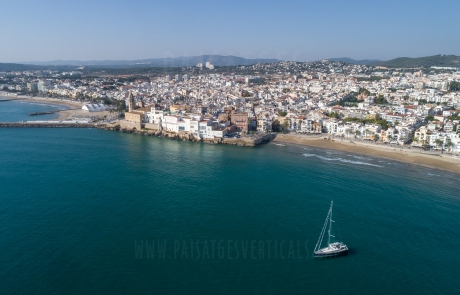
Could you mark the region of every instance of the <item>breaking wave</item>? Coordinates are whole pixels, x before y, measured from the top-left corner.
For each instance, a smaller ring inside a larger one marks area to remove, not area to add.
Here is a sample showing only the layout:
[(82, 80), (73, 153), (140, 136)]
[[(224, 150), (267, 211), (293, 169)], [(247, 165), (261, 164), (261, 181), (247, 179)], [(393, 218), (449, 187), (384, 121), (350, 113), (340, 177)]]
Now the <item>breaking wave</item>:
[(307, 154), (303, 154), (303, 156), (308, 157), (316, 157), (325, 161), (335, 161), (352, 164), (361, 165), (371, 166), (378, 167), (384, 167), (382, 166), (364, 162), (358, 161), (349, 160), (341, 158), (330, 158), (314, 154), (305, 153)]

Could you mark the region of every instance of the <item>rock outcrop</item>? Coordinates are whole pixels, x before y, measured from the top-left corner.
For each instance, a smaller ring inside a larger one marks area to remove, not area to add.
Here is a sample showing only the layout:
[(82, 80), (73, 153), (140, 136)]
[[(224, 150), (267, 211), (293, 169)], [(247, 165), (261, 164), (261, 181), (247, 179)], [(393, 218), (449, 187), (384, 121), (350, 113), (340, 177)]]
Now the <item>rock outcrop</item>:
[(122, 128), (118, 125), (104, 125), (97, 127), (106, 130), (120, 131), (122, 132), (138, 134), (147, 136), (151, 136), (162, 137), (184, 141), (197, 142), (201, 142), (209, 144), (223, 144), (240, 146), (253, 147), (265, 143), (269, 142), (277, 136), (274, 134), (268, 134), (261, 136), (250, 137), (236, 138), (225, 138), (203, 139), (193, 134), (188, 133), (184, 132), (178, 133), (161, 130), (157, 130), (145, 129), (138, 130), (135, 128)]

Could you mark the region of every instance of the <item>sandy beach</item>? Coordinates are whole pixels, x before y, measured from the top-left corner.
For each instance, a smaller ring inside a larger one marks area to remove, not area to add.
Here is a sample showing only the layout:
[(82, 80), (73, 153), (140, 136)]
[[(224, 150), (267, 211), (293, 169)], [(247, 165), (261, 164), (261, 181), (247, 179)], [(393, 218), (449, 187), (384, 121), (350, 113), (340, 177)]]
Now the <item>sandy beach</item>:
[(79, 102), (66, 99), (62, 99), (50, 98), (42, 97), (20, 96), (3, 96), (5, 99), (12, 100), (26, 101), (30, 102), (43, 103), (61, 105), (66, 106), (72, 108), (80, 108), (84, 105), (83, 104)]
[(431, 168), (443, 170), (460, 174), (460, 158), (448, 155), (430, 154), (422, 153), (417, 149), (410, 149), (379, 145), (371, 143), (359, 141), (350, 142), (350, 140), (344, 139), (343, 141), (339, 139), (331, 140), (323, 138), (328, 135), (318, 136), (311, 136), (292, 134), (278, 134), (274, 141), (274, 142), (295, 144), (314, 147), (323, 148), (373, 156), (385, 158), (412, 164), (419, 165)]
[(106, 111), (98, 112), (94, 112), (90, 113), (81, 109), (84, 104), (80, 102), (67, 99), (61, 99), (41, 97), (21, 96), (1, 96), (4, 98), (10, 100), (25, 101), (29, 102), (49, 104), (66, 106), (71, 109), (67, 110), (63, 110), (56, 113), (60, 116), (53, 121), (60, 121), (73, 119), (75, 117), (80, 117), (80, 118), (88, 116), (101, 117), (111, 115)]

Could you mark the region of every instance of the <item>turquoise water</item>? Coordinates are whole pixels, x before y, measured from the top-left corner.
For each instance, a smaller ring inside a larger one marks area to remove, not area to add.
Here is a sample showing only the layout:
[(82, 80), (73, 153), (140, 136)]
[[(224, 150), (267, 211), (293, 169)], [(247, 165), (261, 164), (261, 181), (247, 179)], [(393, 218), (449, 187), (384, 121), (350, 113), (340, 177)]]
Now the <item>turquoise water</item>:
[[(0, 284), (3, 294), (335, 294), (456, 294), (460, 286), (458, 270), (460, 259), (458, 253), (460, 200), (458, 175), (376, 158), (295, 146), (270, 144), (255, 148), (200, 144), (93, 129), (0, 129)], [(339, 228), (335, 232), (351, 249), (349, 255), (334, 259), (317, 260), (310, 257), (323, 225), (331, 200), (334, 200), (334, 219)]]

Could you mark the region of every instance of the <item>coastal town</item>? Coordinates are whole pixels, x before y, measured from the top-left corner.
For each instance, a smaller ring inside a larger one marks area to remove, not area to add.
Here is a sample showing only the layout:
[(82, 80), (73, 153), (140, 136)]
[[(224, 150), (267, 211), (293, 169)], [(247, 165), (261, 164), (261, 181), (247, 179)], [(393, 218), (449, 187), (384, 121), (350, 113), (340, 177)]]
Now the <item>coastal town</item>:
[(84, 112), (104, 115), (106, 121), (128, 129), (162, 131), (178, 134), (185, 134), (197, 139), (214, 139), (247, 137), (279, 132), (307, 135), (321, 135), (327, 138), (352, 141), (357, 140), (435, 150), (456, 154), (460, 152), (459, 124), (460, 120), (460, 72), (458, 68), (394, 69), (323, 60), (316, 62), (284, 62), (234, 67), (226, 72), (222, 71), (209, 62), (180, 69), (180, 73), (175, 75), (136, 76), (122, 75), (100, 75), (96, 77), (85, 77), (83, 67), (70, 72), (36, 71), (0, 72), (0, 96), (7, 97), (26, 95), (47, 98), (64, 98), (80, 102)]

